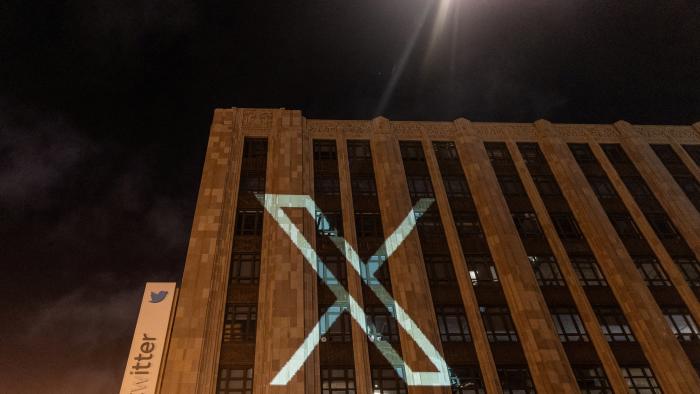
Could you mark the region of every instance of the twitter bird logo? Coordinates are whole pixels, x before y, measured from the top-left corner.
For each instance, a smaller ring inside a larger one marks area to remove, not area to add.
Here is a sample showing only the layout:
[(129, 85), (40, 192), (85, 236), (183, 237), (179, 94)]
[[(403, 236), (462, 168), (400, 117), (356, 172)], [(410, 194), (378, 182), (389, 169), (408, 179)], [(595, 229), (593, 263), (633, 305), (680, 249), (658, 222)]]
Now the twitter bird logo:
[(161, 291), (157, 292), (151, 292), (150, 295), (151, 298), (150, 303), (158, 303), (164, 300), (166, 297), (168, 293), (167, 291)]

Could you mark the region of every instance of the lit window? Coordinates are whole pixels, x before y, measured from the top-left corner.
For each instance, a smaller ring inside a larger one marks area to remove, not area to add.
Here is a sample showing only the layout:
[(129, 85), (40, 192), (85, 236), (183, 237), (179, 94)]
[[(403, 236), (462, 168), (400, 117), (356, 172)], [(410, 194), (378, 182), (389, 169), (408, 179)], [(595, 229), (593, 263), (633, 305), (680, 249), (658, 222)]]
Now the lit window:
[(700, 338), (700, 332), (697, 325), (686, 307), (664, 307), (663, 312), (675, 336), (681, 341), (692, 341), (697, 342)]
[(255, 340), (257, 316), (257, 305), (247, 304), (237, 304), (227, 303), (224, 323), (223, 338), (223, 342), (246, 342)]
[(675, 257), (674, 259), (683, 273), (685, 278), (688, 282), (690, 286), (695, 287), (700, 287), (700, 265), (697, 260), (693, 257)]
[(607, 283), (594, 257), (590, 255), (585, 255), (581, 256), (571, 256), (570, 260), (582, 286), (607, 286)]
[(352, 341), (351, 332), (351, 325), (352, 325), (349, 314), (346, 307), (336, 306), (326, 306), (320, 308), (319, 318), (320, 330), (325, 332), (321, 338), (321, 342), (341, 342), (348, 343)]
[(230, 282), (237, 284), (253, 284), (258, 283), (259, 279), (260, 263), (260, 253), (238, 252), (232, 252), (231, 263)]
[(574, 307), (553, 307), (551, 309), (551, 313), (558, 336), (559, 335), (561, 342), (586, 342), (589, 340), (583, 323), (580, 316)]
[(594, 308), (603, 332), (605, 338), (610, 342), (635, 342), (636, 340), (629, 326), (625, 317), (620, 309), (616, 307), (599, 307)]
[(645, 366), (626, 366), (622, 368), (623, 376), (626, 380), (631, 393), (636, 394), (661, 394), (662, 392), (660, 387), (657, 382), (651, 369)]
[(372, 368), (371, 372), (372, 376), (372, 384), (373, 390), (372, 394), (407, 394), (407, 388), (404, 379), (405, 372), (400, 367), (398, 372), (392, 368)]
[(350, 367), (342, 368), (321, 368), (321, 386), (322, 394), (356, 394), (355, 385), (354, 368)]
[(645, 256), (631, 256), (636, 265), (643, 279), (648, 286), (671, 286), (671, 282), (669, 281), (665, 272), (657, 260), (654, 256), (643, 255)]
[(470, 277), (473, 285), (476, 286), (493, 284), (494, 282), (498, 282), (498, 276), (493, 261), (489, 255), (467, 255), (466, 259)]
[(252, 388), (253, 382), (253, 368), (249, 367), (238, 367), (234, 368), (224, 367), (219, 368), (217, 394), (252, 394), (253, 390)]
[(549, 255), (542, 256), (527, 256), (540, 286), (564, 286), (565, 283), (558, 266), (553, 256)]

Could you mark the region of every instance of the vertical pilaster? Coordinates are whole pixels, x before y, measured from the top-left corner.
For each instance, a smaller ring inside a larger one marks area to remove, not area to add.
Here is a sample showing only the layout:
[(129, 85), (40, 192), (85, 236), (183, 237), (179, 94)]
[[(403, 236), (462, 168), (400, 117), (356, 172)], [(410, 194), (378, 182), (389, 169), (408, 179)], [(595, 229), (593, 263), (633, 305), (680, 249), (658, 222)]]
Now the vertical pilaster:
[[(301, 253), (269, 214), (265, 213), (263, 231), (258, 307), (254, 377), (254, 393), (285, 393), (292, 394), (306, 392), (306, 368), (314, 368), (314, 358), (310, 357), (286, 385), (274, 386), (270, 384), (277, 373), (291, 357), (306, 336), (308, 319), (304, 309), (315, 308), (315, 297), (309, 299), (305, 281), (306, 263)], [(302, 130), (302, 119), (299, 111), (274, 110), (273, 114), (272, 129), (269, 140), (266, 193), (304, 195), (304, 155), (305, 145)], [(291, 220), (308, 239), (314, 231), (314, 227), (307, 219), (308, 214), (300, 209), (291, 209), (286, 212)]]
[(574, 301), (579, 314), (585, 326), (586, 331), (597, 353), (610, 384), (616, 393), (623, 394), (629, 391), (620, 368), (608, 343), (604, 336), (594, 311), (582, 287), (564, 246), (549, 215), (544, 202), (540, 195), (523, 158), (515, 142), (509, 141), (507, 144), (517, 170), (545, 235)]
[(225, 110), (217, 109), (212, 123), (185, 264), (182, 283), (164, 371), (161, 393), (209, 393), (214, 391), (225, 300), (236, 200), (233, 196), (237, 195), (243, 140), (239, 129), (236, 109)]
[[(412, 231), (388, 261), (393, 295), (396, 301), (411, 317), (432, 344), (442, 355), (442, 348), (425, 267), (423, 261), (421, 246), (416, 231)], [(378, 197), (385, 237), (390, 235), (398, 226), (412, 209), (398, 140), (388, 127), (388, 121), (383, 118), (377, 118), (372, 121), (373, 127), (371, 145)], [(434, 371), (435, 367), (430, 362), (428, 358), (404, 330), (400, 330), (400, 339), (403, 359), (416, 371)], [(448, 387), (409, 386), (409, 393), (416, 394), (449, 393)]]
[(577, 220), (579, 225), (604, 273), (609, 285), (655, 373), (665, 393), (683, 393), (692, 392), (700, 386), (700, 381), (682, 348), (671, 331), (660, 309), (643, 281), (625, 247), (609, 220), (604, 210), (564, 141), (552, 130), (549, 122), (542, 120), (535, 122), (541, 147), (555, 177)]
[[(341, 197), (341, 205), (343, 221), (343, 233), (346, 240), (354, 249), (358, 250), (356, 231), (354, 217), (354, 211), (347, 144), (346, 137), (342, 134), (336, 138), (336, 144), (339, 172), (339, 181)], [(368, 394), (372, 393), (370, 364), (367, 338), (362, 327), (352, 318), (352, 341), (354, 361), (356, 390), (357, 394)], [(348, 291), (361, 307), (364, 307), (361, 279), (348, 260), (346, 262), (346, 268), (348, 284)]]
[(642, 139), (629, 123), (623, 121), (615, 122), (616, 129), (620, 132), (622, 145), (625, 151), (637, 168), (640, 174), (645, 180), (652, 191), (697, 258), (700, 258), (700, 214), (646, 141)]
[(436, 157), (431, 142), (427, 137), (423, 135), (422, 144), (436, 199), (450, 254), (469, 326), (483, 380), (488, 393), (500, 393), (501, 389), (496, 366), (493, 357), (484, 326), (475, 292), (470, 278), (461, 244)]
[(465, 119), (455, 121), (459, 135), (456, 145), (472, 195), (502, 286), (515, 325), (537, 390), (543, 393), (579, 393), (577, 383), (555, 329), (548, 309), (528, 260), (527, 255), (516, 228), (483, 144), (476, 138), (469, 122)]

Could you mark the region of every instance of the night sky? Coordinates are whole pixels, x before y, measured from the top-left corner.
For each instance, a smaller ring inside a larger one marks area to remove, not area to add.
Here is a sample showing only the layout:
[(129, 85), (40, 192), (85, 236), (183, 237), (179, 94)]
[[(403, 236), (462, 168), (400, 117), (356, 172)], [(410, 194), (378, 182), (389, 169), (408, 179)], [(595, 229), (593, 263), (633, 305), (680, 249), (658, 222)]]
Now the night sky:
[(475, 121), (530, 122), (542, 117), (557, 122), (608, 123), (623, 119), (633, 123), (688, 124), (700, 121), (700, 1), (458, 0), (443, 4), (427, 0), (347, 0), (263, 2), (211, 1), (198, 4), (184, 0), (64, 1), (42, 2), (7, 0), (0, 3), (0, 336), (0, 393), (112, 393), (118, 390), (145, 281), (179, 281), (182, 271), (212, 114), (216, 107), (264, 107), (300, 109), (307, 118), (368, 119), (381, 115), (394, 120), (451, 120), (462, 116)]

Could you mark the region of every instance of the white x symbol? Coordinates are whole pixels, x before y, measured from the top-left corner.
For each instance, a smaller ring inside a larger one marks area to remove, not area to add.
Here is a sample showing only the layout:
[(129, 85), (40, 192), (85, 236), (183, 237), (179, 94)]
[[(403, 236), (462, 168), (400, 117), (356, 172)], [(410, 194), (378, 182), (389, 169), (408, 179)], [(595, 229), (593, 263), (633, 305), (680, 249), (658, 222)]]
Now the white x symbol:
[[(336, 297), (336, 302), (327, 310), (292, 356), (272, 380), (270, 385), (286, 385), (298, 371), (319, 343), (320, 337), (324, 335), (340, 314), (330, 311), (348, 308), (351, 316), (371, 340), (377, 331), (373, 324), (369, 322), (364, 311), (356, 301), (332, 274), (300, 231), (283, 210), (283, 208), (304, 208), (313, 216), (319, 213), (325, 227), (329, 222), (309, 195), (293, 195), (265, 194), (256, 196), (282, 229), (301, 252), (305, 259), (328, 286)], [(372, 341), (400, 376), (404, 377), (408, 385), (421, 386), (450, 386), (448, 366), (442, 356), (406, 312), (374, 276), (385, 260), (380, 258), (378, 264), (372, 265), (361, 261), (357, 252), (343, 237), (331, 236), (332, 241), (355, 270), (406, 332), (416, 343), (436, 368), (438, 372), (414, 372), (387, 341)], [(373, 257), (389, 257), (397, 250), (416, 225), (416, 218), (421, 216), (435, 200), (427, 198), (419, 200), (401, 223), (380, 247)], [(319, 272), (319, 267), (323, 269), (323, 275)]]

